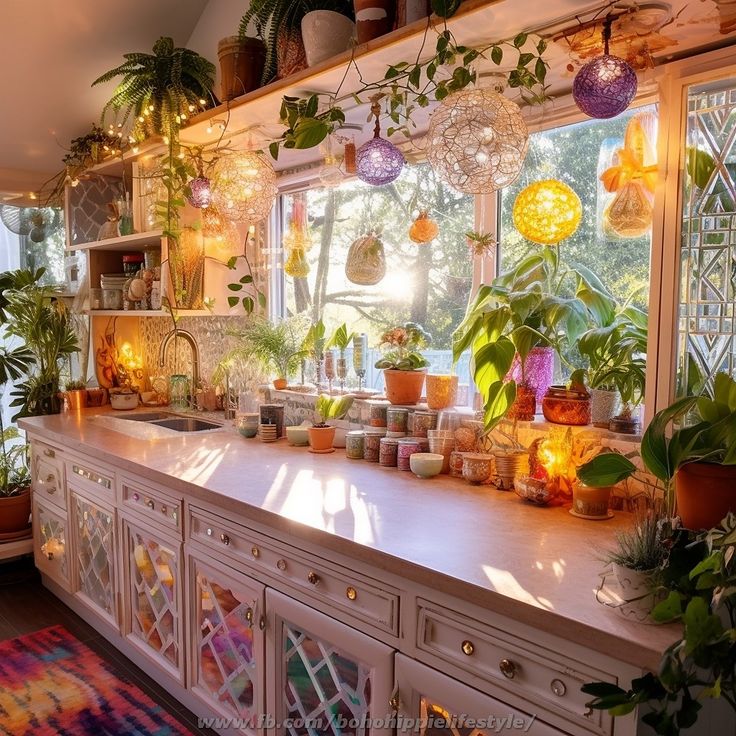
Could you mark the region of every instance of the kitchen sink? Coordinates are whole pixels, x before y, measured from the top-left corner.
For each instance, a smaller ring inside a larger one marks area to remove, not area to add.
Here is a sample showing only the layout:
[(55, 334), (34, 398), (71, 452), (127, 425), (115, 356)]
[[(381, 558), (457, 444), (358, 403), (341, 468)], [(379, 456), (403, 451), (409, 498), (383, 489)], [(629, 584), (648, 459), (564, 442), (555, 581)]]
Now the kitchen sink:
[(121, 414), (116, 416), (118, 418), (131, 421), (151, 422), (171, 417), (171, 413), (157, 412), (140, 412), (142, 413)]
[(192, 417), (169, 417), (171, 418), (152, 420), (148, 422), (152, 425), (159, 426), (181, 432), (196, 432), (216, 429), (220, 429), (222, 425), (217, 423)]

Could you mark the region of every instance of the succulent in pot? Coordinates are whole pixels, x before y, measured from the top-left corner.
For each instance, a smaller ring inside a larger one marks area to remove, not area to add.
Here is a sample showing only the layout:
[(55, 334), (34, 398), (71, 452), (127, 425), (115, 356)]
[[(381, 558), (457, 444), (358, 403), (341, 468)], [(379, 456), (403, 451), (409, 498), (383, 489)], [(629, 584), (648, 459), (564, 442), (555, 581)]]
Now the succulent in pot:
[(321, 453), (326, 453), (334, 451), (333, 445), (336, 432), (336, 427), (327, 423), (331, 420), (338, 420), (346, 415), (353, 403), (353, 397), (331, 397), (323, 394), (318, 397), (315, 403), (315, 413), (318, 420), (308, 430), (310, 448), (312, 452)]
[(391, 404), (412, 405), (419, 402), (429, 361), (420, 351), (431, 343), (431, 336), (418, 324), (409, 322), (404, 325), (395, 327), (384, 332), (380, 341), (379, 348), (384, 351), (384, 356), (375, 363), (376, 369), (383, 369), (386, 389), (386, 395)]

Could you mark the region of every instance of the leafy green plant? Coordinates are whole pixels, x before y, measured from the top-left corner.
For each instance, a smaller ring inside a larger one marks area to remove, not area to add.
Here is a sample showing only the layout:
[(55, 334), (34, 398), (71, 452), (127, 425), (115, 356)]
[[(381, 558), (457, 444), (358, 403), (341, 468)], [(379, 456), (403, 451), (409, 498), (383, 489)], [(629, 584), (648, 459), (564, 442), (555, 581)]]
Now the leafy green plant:
[(335, 331), (327, 343), (327, 349), (334, 347), (338, 348), (342, 356), (351, 344), (356, 333), (352, 332), (348, 333), (347, 326), (344, 322)]
[(335, 397), (331, 397), (322, 393), (317, 399), (315, 403), (315, 414), (320, 418), (320, 422), (313, 424), (318, 427), (326, 426), (327, 421), (343, 419), (346, 416), (353, 404), (354, 398), (350, 396)]
[(303, 352), (303, 357), (310, 357), (315, 360), (321, 360), (323, 356), (325, 347), (325, 340), (326, 328), (321, 318), (309, 327), (303, 340), (301, 348)]
[(294, 374), (306, 353), (302, 347), (303, 342), (302, 325), (300, 320), (289, 319), (274, 323), (264, 319), (256, 319), (241, 330), (232, 330), (227, 333), (242, 341), (244, 347), (250, 350), (266, 369), (274, 372), (277, 378), (283, 378), (287, 379)]
[(197, 53), (188, 49), (175, 46), (172, 37), (160, 37), (153, 46), (153, 53), (124, 53), (124, 63), (103, 74), (93, 82), (92, 86), (108, 82), (118, 77), (122, 79), (105, 105), (102, 112), (103, 121), (108, 110), (112, 110), (116, 117), (123, 110), (121, 123), (125, 123), (132, 114), (135, 119), (134, 137), (140, 138), (154, 134), (172, 137), (183, 121), (196, 109), (206, 108), (217, 101), (214, 93), (215, 65)]
[(86, 390), (86, 382), (82, 380), (70, 380), (65, 383), (64, 390), (67, 391)]
[(692, 541), (683, 532), (677, 536), (669, 555), (668, 563), (662, 572), (664, 585), (670, 590), (668, 597), (654, 608), (652, 616), (657, 622), (682, 622), (682, 636), (664, 651), (657, 674), (649, 673), (632, 681), (628, 690), (611, 683), (597, 682), (585, 684), (581, 691), (594, 697), (588, 704), (592, 709), (607, 710), (612, 716), (622, 716), (630, 713), (639, 705), (650, 706), (641, 719), (662, 736), (678, 736), (682, 730), (690, 728), (697, 722), (703, 701), (722, 698), (736, 713), (736, 516), (729, 514), (720, 527), (712, 530)]
[(663, 543), (666, 534), (663, 530), (664, 521), (659, 515), (652, 513), (647, 513), (636, 519), (631, 529), (616, 533), (616, 548), (607, 551), (605, 555), (605, 562), (614, 563), (630, 569), (644, 572), (653, 570), (660, 567), (667, 558), (667, 548)]
[(565, 364), (567, 351), (591, 325), (611, 324), (615, 313), (615, 301), (594, 273), (578, 264), (574, 270), (561, 263), (557, 250), (547, 247), (523, 260), (513, 269), (499, 276), (490, 284), (481, 287), (453, 336), (453, 359), (455, 364), (467, 349), (471, 349), (474, 365), (474, 380), (485, 402), (485, 427), (488, 432), (504, 417), (516, 398), (516, 381), (506, 378), (517, 354), (521, 368), (521, 383), (526, 384), (525, 362), (534, 347), (553, 347)]
[(431, 336), (418, 324), (410, 322), (402, 326), (395, 327), (386, 331), (381, 337), (379, 349), (384, 350), (384, 356), (375, 363), (376, 369), (384, 369), (410, 371), (421, 370), (429, 365), (428, 359), (421, 354), (420, 350), (428, 346), (431, 342)]

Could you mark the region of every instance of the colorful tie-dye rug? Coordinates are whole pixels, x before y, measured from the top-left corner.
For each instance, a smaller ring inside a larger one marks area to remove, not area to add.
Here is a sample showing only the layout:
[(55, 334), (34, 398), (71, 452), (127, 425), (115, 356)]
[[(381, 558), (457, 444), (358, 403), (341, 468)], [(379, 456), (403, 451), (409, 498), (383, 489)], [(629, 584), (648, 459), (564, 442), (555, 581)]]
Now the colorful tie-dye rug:
[(133, 683), (115, 673), (112, 667), (60, 626), (54, 626), (25, 636), (0, 642), (0, 733), (4, 736), (167, 736), (191, 736), (189, 732)]

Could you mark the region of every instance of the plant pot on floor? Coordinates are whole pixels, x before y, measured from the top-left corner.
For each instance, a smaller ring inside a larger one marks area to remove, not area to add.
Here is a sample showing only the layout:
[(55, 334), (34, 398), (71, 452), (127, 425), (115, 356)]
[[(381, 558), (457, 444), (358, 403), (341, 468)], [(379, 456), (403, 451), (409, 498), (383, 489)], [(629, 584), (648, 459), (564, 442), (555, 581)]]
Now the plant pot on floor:
[(23, 532), (29, 529), (31, 508), (30, 488), (25, 488), (17, 495), (0, 497), (0, 539), (6, 541), (23, 537)]
[(306, 14), (301, 21), (301, 32), (308, 66), (313, 66), (348, 49), (355, 32), (355, 25), (352, 20), (340, 13), (329, 10), (314, 10)]
[(266, 45), (261, 39), (246, 37), (230, 36), (220, 40), (218, 44), (218, 56), (221, 74), (221, 100), (228, 101), (260, 87), (266, 55)]
[(685, 528), (693, 530), (709, 529), (719, 525), (729, 511), (736, 512), (736, 466), (702, 462), (693, 462), (680, 466), (675, 477), (675, 484), (677, 511)]
[(608, 429), (611, 420), (614, 416), (618, 407), (618, 391), (612, 390), (590, 388), (589, 392), (591, 396), (591, 421), (594, 426)]
[(85, 389), (66, 391), (66, 405), (69, 411), (74, 411), (86, 408), (88, 404), (87, 397), (87, 390)]
[(354, 0), (357, 40), (360, 44), (365, 43), (389, 32), (393, 29), (396, 10), (395, 0)]
[(308, 428), (309, 444), (312, 451), (319, 453), (324, 453), (332, 451), (336, 431), (335, 427), (329, 426), (317, 427), (313, 426)]
[(423, 385), (425, 380), (426, 370), (411, 371), (407, 370), (385, 369), (384, 372), (385, 390), (386, 396), (390, 403), (396, 405), (413, 405), (418, 403), (421, 397)]

